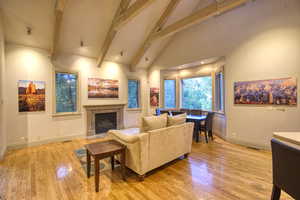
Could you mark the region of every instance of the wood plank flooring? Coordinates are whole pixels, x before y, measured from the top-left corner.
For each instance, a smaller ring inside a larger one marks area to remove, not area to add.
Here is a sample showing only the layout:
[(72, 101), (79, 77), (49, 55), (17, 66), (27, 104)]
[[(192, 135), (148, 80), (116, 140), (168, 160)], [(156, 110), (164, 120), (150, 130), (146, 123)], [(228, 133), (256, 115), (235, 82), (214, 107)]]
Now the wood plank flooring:
[[(108, 170), (101, 174), (100, 179), (100, 192), (95, 194), (94, 187), (94, 178), (87, 179), (86, 175), (73, 151), (79, 148), (86, 144), (104, 139), (90, 140), (81, 139), (63, 143), (55, 143), (11, 151), (7, 153), (4, 160), (0, 162), (0, 193), (2, 199), (11, 200), (19, 200), (23, 199), (38, 200), (78, 200), (111, 199), (120, 200), (124, 199), (149, 200), (164, 199), (162, 200), (181, 199), (216, 200), (263, 200), (270, 199), (272, 184), (272, 178), (271, 169), (272, 165), (270, 152), (254, 150), (231, 144), (230, 144), (218, 138), (215, 141), (208, 144), (202, 143), (194, 143), (191, 154), (188, 159), (179, 159), (161, 168), (150, 173), (143, 182), (139, 182), (135, 174), (129, 173), (126, 183), (122, 180), (118, 168), (112, 172)], [(282, 200), (286, 200), (293, 199), (283, 193)]]

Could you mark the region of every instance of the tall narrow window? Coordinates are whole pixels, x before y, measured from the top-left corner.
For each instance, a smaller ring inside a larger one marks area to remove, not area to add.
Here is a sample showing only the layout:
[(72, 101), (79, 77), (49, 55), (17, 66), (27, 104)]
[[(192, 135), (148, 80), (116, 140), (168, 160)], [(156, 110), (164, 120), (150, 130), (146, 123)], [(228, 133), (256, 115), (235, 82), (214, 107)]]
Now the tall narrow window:
[(211, 76), (204, 76), (206, 77), (201, 77), (182, 79), (181, 84), (182, 93), (181, 96), (182, 100), (181, 104), (182, 108), (191, 109), (198, 109), (205, 110), (209, 111), (212, 110), (212, 80)]
[(215, 85), (216, 97), (215, 96), (216, 100), (216, 111), (223, 112), (224, 112), (224, 79), (223, 72), (220, 72), (216, 74), (215, 81), (216, 81)]
[(176, 80), (164, 80), (164, 107), (167, 108), (176, 108)]
[(78, 74), (74, 73), (55, 72), (55, 85), (56, 105), (56, 113), (71, 113), (78, 112), (78, 93), (77, 95), (78, 89)]
[(139, 108), (139, 81), (137, 80), (128, 80), (128, 108)]

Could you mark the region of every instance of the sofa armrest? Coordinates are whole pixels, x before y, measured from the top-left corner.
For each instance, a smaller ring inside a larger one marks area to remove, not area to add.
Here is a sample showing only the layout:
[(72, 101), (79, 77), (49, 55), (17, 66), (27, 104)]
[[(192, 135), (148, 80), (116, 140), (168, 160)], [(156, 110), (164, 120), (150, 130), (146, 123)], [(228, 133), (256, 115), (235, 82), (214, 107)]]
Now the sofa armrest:
[(111, 130), (110, 129), (109, 134), (112, 134), (117, 138), (122, 141), (126, 143), (132, 143), (130, 144), (137, 142), (139, 140), (139, 136), (138, 135), (140, 134), (132, 135), (127, 135), (117, 130)]
[(137, 133), (132, 135), (128, 134), (126, 134), (123, 132), (119, 130), (112, 130), (108, 132), (110, 133), (114, 139), (127, 146), (126, 155), (126, 166), (141, 175), (145, 173), (147, 171), (148, 161), (148, 153), (149, 133)]

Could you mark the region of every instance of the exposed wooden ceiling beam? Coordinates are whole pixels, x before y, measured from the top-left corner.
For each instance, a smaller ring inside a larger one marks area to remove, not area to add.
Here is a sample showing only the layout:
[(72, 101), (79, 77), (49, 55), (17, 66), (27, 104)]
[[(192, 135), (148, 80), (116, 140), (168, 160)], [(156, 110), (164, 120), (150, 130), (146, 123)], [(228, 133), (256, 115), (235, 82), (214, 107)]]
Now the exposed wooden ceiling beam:
[(172, 35), (189, 27), (193, 25), (204, 21), (214, 16), (216, 16), (233, 9), (238, 7), (248, 2), (250, 0), (226, 0), (220, 3), (215, 2), (206, 7), (199, 10), (189, 16), (186, 17), (168, 26), (162, 30), (157, 32), (153, 34), (150, 40), (150, 42), (152, 42), (158, 39), (164, 38)]
[(58, 0), (56, 1), (55, 10), (55, 17), (54, 30), (53, 41), (51, 49), (51, 58), (52, 60), (55, 59), (57, 52), (58, 45), (60, 33), (61, 26), (62, 20), (63, 15), (64, 11), (67, 1), (68, 0)]
[(140, 13), (142, 9), (143, 9), (152, 2), (155, 0), (138, 0), (129, 7), (130, 1), (131, 0), (122, 0), (118, 9), (114, 17), (113, 22), (108, 32), (105, 40), (102, 46), (101, 53), (97, 61), (97, 66), (100, 67), (106, 55), (113, 40), (114, 39), (119, 28), (124, 25), (128, 22), (134, 17)]
[(98, 58), (97, 62), (97, 66), (100, 67), (104, 59), (115, 36), (117, 32), (118, 31), (114, 30), (114, 25), (116, 22), (119, 16), (127, 10), (129, 6), (131, 0), (122, 0), (120, 3), (118, 8), (115, 14), (114, 18), (107, 34), (104, 42), (101, 49), (101, 53), (99, 57)]
[(136, 66), (141, 59), (149, 48), (151, 44), (150, 43), (151, 36), (155, 33), (160, 30), (167, 21), (167, 20), (171, 14), (175, 9), (181, 0), (170, 0), (170, 2), (167, 6), (163, 13), (146, 39), (133, 58), (132, 62), (131, 60), (131, 66), (130, 64), (131, 71), (135, 71), (136, 67)]
[(136, 0), (136, 2), (131, 5), (125, 12), (118, 16), (118, 17), (114, 25), (114, 29), (117, 30), (118, 30), (124, 25), (127, 23), (141, 12), (141, 11), (155, 1), (153, 0)]

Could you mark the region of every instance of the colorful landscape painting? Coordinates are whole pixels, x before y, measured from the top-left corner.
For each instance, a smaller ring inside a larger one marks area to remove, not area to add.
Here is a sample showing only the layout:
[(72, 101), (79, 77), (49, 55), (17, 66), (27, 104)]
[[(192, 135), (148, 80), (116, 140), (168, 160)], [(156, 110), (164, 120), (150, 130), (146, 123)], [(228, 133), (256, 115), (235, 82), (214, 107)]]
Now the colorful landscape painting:
[(45, 111), (45, 82), (41, 81), (20, 80), (18, 83), (18, 94), (19, 108), (19, 112), (30, 112)]
[(158, 106), (159, 106), (159, 88), (150, 88), (150, 105), (155, 107)]
[(119, 81), (117, 80), (104, 79), (96, 78), (89, 78), (88, 81), (88, 98), (118, 98), (119, 96)]
[(238, 82), (234, 83), (234, 100), (235, 104), (250, 104), (273, 105), (297, 105), (297, 82), (296, 78), (281, 78), (283, 79), (262, 80), (256, 81)]

